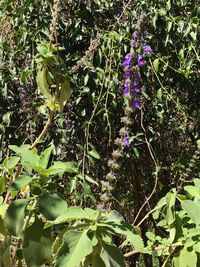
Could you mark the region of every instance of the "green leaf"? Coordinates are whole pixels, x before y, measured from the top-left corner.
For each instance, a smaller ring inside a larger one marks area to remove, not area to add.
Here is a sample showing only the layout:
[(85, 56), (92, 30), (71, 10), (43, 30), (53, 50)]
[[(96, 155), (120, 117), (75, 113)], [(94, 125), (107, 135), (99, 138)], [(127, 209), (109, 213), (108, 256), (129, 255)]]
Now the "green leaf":
[(97, 151), (93, 150), (92, 150), (88, 152), (89, 155), (96, 159), (100, 159), (100, 156)]
[(162, 100), (162, 94), (163, 96), (162, 88), (161, 88), (157, 90), (157, 98), (160, 100)]
[(64, 162), (56, 161), (58, 162), (54, 162), (54, 163), (47, 171), (48, 175), (55, 175), (61, 173), (69, 172), (70, 173), (75, 173), (77, 170), (76, 164), (72, 162)]
[(26, 175), (20, 175), (11, 185), (9, 189), (10, 192), (17, 191), (18, 191), (28, 185), (32, 180), (32, 178), (30, 176)]
[(10, 145), (9, 148), (19, 155), (20, 157), (21, 155), (22, 160), (21, 160), (23, 164), (28, 163), (31, 165), (35, 165), (39, 166), (39, 162), (40, 158), (38, 154), (37, 155), (37, 150), (35, 149), (30, 150), (30, 146), (28, 145), (23, 145), (19, 147), (18, 147), (14, 145)]
[(73, 267), (77, 267), (83, 261), (86, 256), (92, 253), (93, 249), (92, 243), (90, 239), (89, 239), (87, 235), (87, 231), (75, 231), (69, 230), (64, 234), (63, 238), (63, 242), (59, 250), (58, 251), (55, 261), (55, 267), (64, 267), (68, 266)]
[(158, 72), (159, 70), (159, 59), (158, 58), (154, 60), (153, 65), (155, 71)]
[(16, 166), (20, 159), (19, 157), (11, 157), (7, 159), (6, 160), (4, 164), (7, 169), (12, 169)]
[(118, 234), (125, 236), (128, 240), (134, 247), (137, 250), (141, 252), (145, 251), (144, 250), (144, 244), (142, 239), (140, 235), (134, 233), (133, 230), (132, 226), (126, 222), (121, 220), (117, 221), (106, 221), (102, 224), (99, 225), (104, 226), (112, 229), (112, 231)]
[(3, 267), (13, 267), (11, 260), (11, 253), (10, 248), (11, 244), (11, 240), (8, 236), (1, 244), (0, 249), (0, 266)]
[(45, 194), (41, 196), (40, 195), (38, 202), (39, 209), (42, 214), (49, 220), (54, 220), (61, 215), (67, 210), (67, 203), (56, 194), (51, 195), (49, 194)]
[(20, 236), (22, 232), (22, 228), (24, 223), (25, 210), (27, 205), (30, 200), (31, 199), (17, 199), (10, 204), (6, 211), (5, 218), (5, 225), (11, 235), (18, 236)]
[(188, 200), (183, 200), (185, 201), (181, 201), (181, 205), (182, 207), (187, 213), (193, 222), (194, 224), (199, 225), (200, 223), (200, 206), (193, 202), (194, 201)]
[(57, 101), (59, 105), (59, 111), (62, 112), (65, 105), (69, 98), (70, 98), (72, 91), (70, 87), (69, 83), (66, 78), (65, 79), (64, 83), (62, 83), (60, 93), (59, 91), (60, 95), (58, 99), (57, 100)]
[(45, 67), (43, 67), (37, 71), (37, 75), (36, 79), (38, 86), (42, 92), (45, 98), (50, 102), (52, 102), (52, 97), (49, 86), (48, 87), (47, 78), (47, 68)]
[(180, 253), (179, 260), (179, 266), (182, 267), (196, 267), (197, 265), (197, 255), (195, 251), (193, 250), (189, 251), (185, 248), (183, 248)]
[(200, 197), (200, 188), (193, 186), (185, 186), (184, 189), (185, 190), (193, 197)]
[(0, 179), (0, 196), (6, 189), (6, 177), (4, 176), (3, 175)]
[(115, 245), (110, 245), (103, 243), (103, 249), (100, 255), (100, 256), (104, 262), (106, 267), (123, 267), (127, 266), (125, 264), (124, 258), (121, 252), (118, 247), (114, 246)]
[(69, 208), (53, 221), (50, 221), (46, 223), (45, 227), (48, 227), (54, 225), (59, 224), (70, 221), (76, 220), (87, 219), (89, 220), (90, 218), (87, 212), (85, 212), (82, 208), (78, 207), (71, 207)]
[(43, 151), (40, 157), (39, 164), (43, 169), (46, 169), (48, 165), (50, 156), (52, 152), (53, 146), (51, 146), (49, 147)]
[(41, 221), (36, 217), (34, 223), (29, 227), (25, 230), (23, 244), (23, 253), (27, 266), (32, 267), (39, 267), (47, 263), (51, 264), (51, 247), (52, 243), (51, 238), (51, 228), (47, 229), (44, 229), (44, 223)]

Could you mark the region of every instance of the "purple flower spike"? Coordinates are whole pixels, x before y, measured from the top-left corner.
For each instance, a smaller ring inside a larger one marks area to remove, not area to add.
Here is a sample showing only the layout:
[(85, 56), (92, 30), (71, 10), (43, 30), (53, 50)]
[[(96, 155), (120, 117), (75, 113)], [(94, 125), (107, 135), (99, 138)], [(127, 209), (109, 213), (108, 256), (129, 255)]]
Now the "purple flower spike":
[(135, 71), (134, 73), (134, 77), (137, 82), (139, 82), (141, 79), (141, 77), (138, 71)]
[(133, 100), (133, 105), (135, 109), (141, 109), (141, 105), (139, 101), (136, 99)]
[(153, 52), (152, 48), (148, 45), (144, 43), (143, 46), (143, 50), (145, 53), (149, 53)]
[(138, 41), (138, 38), (139, 34), (137, 30), (133, 32), (133, 41), (136, 42)]
[(124, 136), (123, 142), (124, 146), (129, 148), (130, 146), (129, 137), (127, 135), (125, 138)]
[(140, 54), (138, 54), (137, 61), (137, 63), (139, 67), (143, 67), (145, 64), (143, 56)]
[(131, 53), (130, 53), (126, 55), (125, 58), (124, 63), (123, 61), (122, 66), (126, 67), (130, 67), (132, 59), (132, 57)]
[(133, 87), (134, 94), (135, 93), (137, 94), (140, 93), (140, 86), (138, 84), (134, 84)]
[(131, 72), (128, 68), (128, 70), (126, 70), (124, 75), (124, 79), (130, 79), (131, 77)]
[(124, 85), (123, 95), (125, 95), (129, 93), (129, 83), (127, 82), (125, 82)]

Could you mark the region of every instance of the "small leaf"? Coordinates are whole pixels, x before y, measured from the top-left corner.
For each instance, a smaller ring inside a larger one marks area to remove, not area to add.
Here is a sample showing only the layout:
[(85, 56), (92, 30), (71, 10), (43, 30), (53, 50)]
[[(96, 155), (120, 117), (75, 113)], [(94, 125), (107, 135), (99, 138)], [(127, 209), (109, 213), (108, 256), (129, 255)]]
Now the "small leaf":
[(89, 155), (96, 159), (100, 159), (100, 156), (97, 151), (93, 150), (92, 150), (88, 152)]
[(162, 93), (162, 88), (161, 88), (157, 90), (157, 98), (160, 100), (162, 100), (163, 92)]
[(10, 192), (17, 191), (18, 191), (23, 188), (27, 186), (32, 180), (32, 178), (30, 176), (26, 175), (20, 175), (11, 185), (9, 189)]
[(159, 70), (159, 58), (158, 58), (154, 60), (153, 65), (154, 68), (157, 73)]
[(51, 264), (51, 247), (52, 243), (51, 238), (51, 228), (47, 229), (44, 229), (44, 223), (41, 221), (36, 217), (34, 223), (29, 227), (25, 230), (23, 242), (23, 253), (27, 266), (32, 267), (38, 267), (42, 266), (47, 263)]
[(58, 101), (59, 107), (59, 111), (62, 112), (65, 105), (69, 98), (70, 98), (72, 91), (69, 84), (68, 79), (67, 81), (66, 77), (64, 83), (62, 83), (60, 93), (60, 95), (57, 101)]
[(125, 264), (124, 258), (121, 252), (118, 247), (114, 246), (115, 245), (110, 245), (103, 243), (103, 249), (100, 255), (100, 256), (104, 262), (106, 267), (123, 267), (127, 266)]
[(200, 188), (193, 186), (185, 186), (184, 189), (185, 190), (193, 197), (200, 197)]
[(20, 159), (19, 157), (10, 157), (6, 162), (5, 167), (8, 169), (12, 169), (16, 166)]
[(6, 211), (5, 218), (5, 225), (11, 235), (18, 236), (20, 236), (22, 232), (22, 228), (24, 223), (25, 210), (27, 205), (30, 200), (31, 199), (18, 199), (14, 201), (13, 201), (7, 209)]
[(44, 96), (47, 100), (51, 102), (52, 100), (52, 96), (47, 82), (47, 78), (46, 75), (47, 75), (47, 71), (46, 67), (42, 67), (42, 68), (38, 70), (37, 75), (36, 81), (37, 81), (38, 86), (42, 92)]
[(3, 175), (0, 179), (0, 194), (1, 196), (2, 192), (3, 194), (6, 189), (6, 177), (4, 176)]
[(56, 163), (55, 161), (51, 167), (47, 169), (47, 174), (50, 175), (55, 175), (60, 173), (62, 174), (66, 172), (73, 173), (77, 172), (77, 168), (75, 163), (71, 162), (63, 162), (57, 161)]
[(89, 239), (87, 235), (87, 231), (75, 231), (69, 230), (64, 234), (63, 238), (63, 242), (59, 250), (58, 251), (55, 261), (55, 267), (62, 267), (66, 266), (75, 267), (79, 266), (81, 262), (85, 259), (86, 256), (92, 253), (93, 249), (92, 243), (90, 239)]

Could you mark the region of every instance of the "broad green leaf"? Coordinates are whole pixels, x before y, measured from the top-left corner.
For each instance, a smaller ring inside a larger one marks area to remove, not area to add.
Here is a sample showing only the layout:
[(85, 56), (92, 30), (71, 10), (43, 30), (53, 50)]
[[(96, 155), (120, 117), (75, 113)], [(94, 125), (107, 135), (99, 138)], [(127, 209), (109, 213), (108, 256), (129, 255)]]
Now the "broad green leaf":
[(121, 252), (118, 247), (114, 246), (115, 245), (110, 245), (103, 243), (103, 248), (101, 253), (100, 256), (104, 262), (106, 267), (123, 267), (127, 266), (125, 264), (124, 258)]
[(185, 186), (184, 189), (185, 190), (193, 197), (200, 197), (200, 188), (193, 186)]
[(32, 267), (38, 267), (42, 266), (47, 263), (51, 264), (51, 247), (52, 243), (51, 238), (51, 228), (47, 229), (44, 229), (44, 223), (41, 221), (36, 217), (34, 223), (29, 227), (25, 230), (23, 242), (23, 253), (27, 266)]
[(14, 145), (10, 145), (9, 148), (19, 155), (20, 157), (21, 155), (22, 160), (21, 160), (23, 164), (26, 163), (32, 164), (32, 165), (36, 164), (34, 165), (39, 165), (39, 160), (40, 158), (38, 154), (37, 155), (37, 150), (35, 149), (30, 150), (30, 146), (28, 145), (23, 145), (19, 147), (18, 147)]
[(7, 169), (12, 169), (16, 166), (20, 159), (20, 158), (15, 156), (13, 157), (8, 158), (5, 162), (5, 164), (4, 164)]
[(61, 173), (70, 172), (68, 173), (73, 173), (77, 171), (77, 168), (75, 163), (71, 162), (64, 162), (56, 161), (58, 162), (54, 162), (53, 165), (49, 168), (47, 170), (48, 175), (55, 175)]
[(70, 87), (70, 85), (66, 78), (65, 79), (64, 83), (62, 83), (60, 93), (59, 91), (60, 95), (58, 99), (57, 100), (57, 101), (59, 105), (59, 111), (62, 112), (65, 105), (69, 98), (70, 98), (72, 91)]
[(14, 191), (18, 191), (28, 185), (32, 180), (32, 178), (30, 176), (26, 175), (20, 175), (11, 185), (9, 189), (10, 192)]
[(52, 102), (52, 97), (49, 86), (48, 87), (47, 78), (47, 68), (45, 67), (41, 67), (37, 72), (37, 77), (36, 79), (38, 86), (42, 92), (44, 96), (48, 101)]
[(183, 248), (180, 253), (179, 260), (179, 266), (182, 267), (196, 267), (197, 265), (197, 255), (195, 251), (193, 250), (189, 251), (185, 248)]
[(193, 180), (195, 186), (200, 189), (200, 179), (196, 178)]
[(91, 255), (93, 256), (92, 259), (92, 267), (107, 267), (102, 259), (99, 255)]
[(144, 244), (142, 239), (140, 235), (134, 233), (133, 230), (132, 226), (127, 223), (127, 222), (120, 220), (116, 221), (107, 221), (103, 223), (99, 224), (100, 225), (109, 228), (115, 233), (125, 236), (128, 240), (134, 247), (137, 250), (141, 252), (145, 251), (144, 250)]
[(52, 146), (48, 147), (48, 148), (44, 150), (40, 156), (39, 165), (44, 169), (46, 169), (48, 165), (50, 156), (52, 152), (53, 146)]
[(194, 201), (188, 200), (183, 200), (185, 201), (181, 201), (181, 205), (182, 207), (187, 213), (193, 222), (194, 223), (197, 225), (199, 225), (200, 223), (200, 206), (193, 202)]
[(24, 223), (25, 210), (27, 205), (30, 200), (31, 199), (17, 199), (10, 204), (6, 211), (5, 218), (5, 225), (11, 235), (18, 236), (20, 236), (22, 232), (22, 228)]
[(92, 243), (90, 239), (89, 239), (87, 235), (87, 231), (75, 231), (69, 230), (64, 234), (63, 238), (63, 242), (59, 250), (58, 251), (55, 261), (55, 267), (64, 267), (68, 266), (73, 267), (77, 267), (83, 261), (86, 256), (92, 253), (93, 249)]
[(88, 154), (92, 157), (96, 159), (100, 159), (100, 156), (97, 151), (93, 150), (89, 151)]
[(109, 213), (107, 217), (107, 220), (114, 221), (120, 221), (118, 220), (123, 221), (124, 221), (124, 219), (122, 215), (118, 212), (114, 210), (110, 212)]
[(61, 215), (67, 210), (67, 203), (56, 194), (51, 195), (49, 194), (45, 194), (41, 196), (40, 195), (38, 202), (39, 209), (42, 214), (49, 220), (54, 220)]
[(76, 220), (87, 219), (89, 220), (90, 218), (87, 212), (85, 212), (82, 208), (78, 207), (71, 207), (69, 208), (53, 221), (50, 221), (46, 223), (45, 227), (48, 227), (54, 225), (59, 224), (70, 221)]
[(11, 240), (8, 236), (1, 244), (0, 249), (0, 266), (3, 267), (13, 267), (11, 260), (11, 249), (10, 251), (11, 244)]

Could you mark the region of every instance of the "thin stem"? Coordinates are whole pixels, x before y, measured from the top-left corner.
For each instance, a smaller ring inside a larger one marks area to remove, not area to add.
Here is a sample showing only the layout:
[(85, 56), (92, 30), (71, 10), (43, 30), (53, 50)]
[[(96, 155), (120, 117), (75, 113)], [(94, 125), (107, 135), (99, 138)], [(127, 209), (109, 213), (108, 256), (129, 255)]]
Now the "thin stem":
[(30, 150), (31, 149), (32, 150), (43, 137), (44, 137), (51, 125), (55, 114), (55, 113), (56, 112), (51, 110), (49, 116), (49, 117), (42, 131), (38, 137), (31, 146)]

